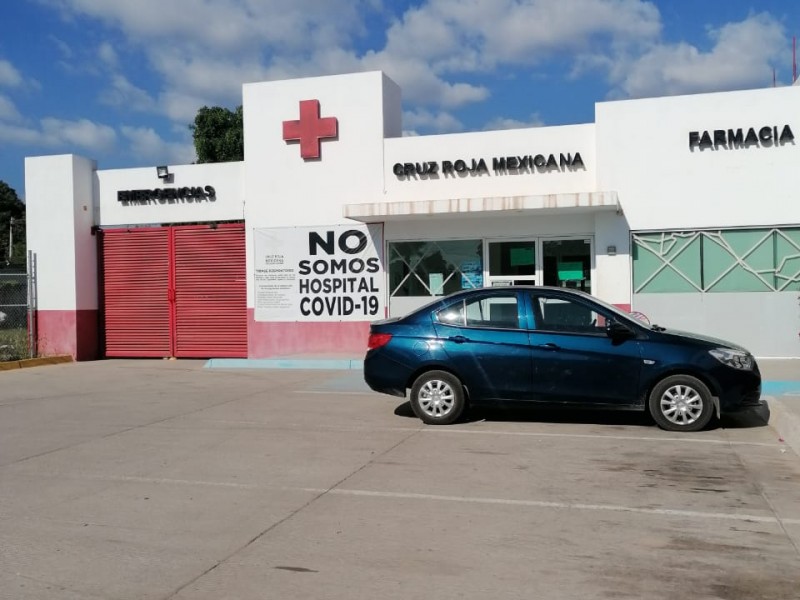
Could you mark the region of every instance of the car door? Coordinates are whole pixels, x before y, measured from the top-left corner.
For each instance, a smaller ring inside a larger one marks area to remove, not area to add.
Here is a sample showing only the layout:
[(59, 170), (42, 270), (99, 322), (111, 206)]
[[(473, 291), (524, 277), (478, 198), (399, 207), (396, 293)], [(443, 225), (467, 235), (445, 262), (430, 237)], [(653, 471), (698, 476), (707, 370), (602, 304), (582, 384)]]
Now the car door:
[(520, 295), (515, 291), (488, 291), (482, 294), (472, 295), (437, 312), (435, 319), (437, 333), (453, 370), (466, 386), (473, 401), (488, 399), (519, 399), (528, 395), (532, 377), (532, 365), (530, 360), (528, 331), (520, 327)]
[(605, 325), (613, 317), (589, 299), (555, 291), (536, 290), (529, 293), (527, 299), (534, 321), (530, 336), (533, 378), (532, 397), (559, 403), (595, 403), (615, 405), (630, 405), (638, 403), (637, 395), (642, 363), (642, 343), (633, 336), (612, 338), (607, 334)]

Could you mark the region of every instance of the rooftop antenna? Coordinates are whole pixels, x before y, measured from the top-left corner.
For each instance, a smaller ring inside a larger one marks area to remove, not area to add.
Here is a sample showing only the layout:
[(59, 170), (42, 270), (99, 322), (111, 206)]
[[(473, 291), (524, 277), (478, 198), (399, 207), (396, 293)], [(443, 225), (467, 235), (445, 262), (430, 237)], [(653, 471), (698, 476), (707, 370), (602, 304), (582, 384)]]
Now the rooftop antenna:
[(773, 87), (776, 87), (776, 72), (775, 68), (772, 69)]
[(796, 82), (797, 78), (797, 71), (796, 48), (796, 36), (793, 36), (793, 68), (792, 83)]

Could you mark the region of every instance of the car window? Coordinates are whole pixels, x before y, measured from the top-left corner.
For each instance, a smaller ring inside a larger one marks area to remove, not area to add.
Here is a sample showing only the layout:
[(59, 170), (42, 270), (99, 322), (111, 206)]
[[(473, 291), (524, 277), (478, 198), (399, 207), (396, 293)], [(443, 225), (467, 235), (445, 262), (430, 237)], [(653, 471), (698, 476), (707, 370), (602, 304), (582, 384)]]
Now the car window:
[(470, 327), (511, 328), (519, 328), (518, 306), (516, 294), (504, 294), (488, 296), (465, 302), (466, 325)]
[(596, 311), (587, 305), (568, 298), (541, 296), (534, 296), (534, 303), (537, 315), (537, 329), (540, 330), (588, 334), (605, 334), (606, 317), (602, 314)]
[(459, 326), (465, 326), (464, 309), (464, 302), (462, 301), (437, 311), (436, 316), (437, 320), (441, 323)]

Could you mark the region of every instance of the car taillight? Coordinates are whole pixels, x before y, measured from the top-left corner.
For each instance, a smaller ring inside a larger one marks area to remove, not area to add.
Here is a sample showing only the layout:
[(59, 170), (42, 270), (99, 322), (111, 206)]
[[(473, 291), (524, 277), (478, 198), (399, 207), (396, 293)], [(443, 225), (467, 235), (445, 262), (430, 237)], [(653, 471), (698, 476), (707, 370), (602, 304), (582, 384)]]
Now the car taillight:
[(370, 350), (379, 348), (385, 345), (389, 342), (392, 337), (392, 334), (386, 333), (370, 333), (368, 343), (368, 348)]

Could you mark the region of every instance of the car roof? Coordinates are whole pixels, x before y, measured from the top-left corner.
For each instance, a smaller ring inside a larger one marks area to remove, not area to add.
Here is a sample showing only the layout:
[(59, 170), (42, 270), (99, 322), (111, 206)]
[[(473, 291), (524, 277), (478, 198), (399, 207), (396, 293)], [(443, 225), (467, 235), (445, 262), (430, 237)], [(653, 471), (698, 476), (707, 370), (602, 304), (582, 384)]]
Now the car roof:
[(586, 297), (592, 297), (586, 292), (579, 290), (554, 286), (524, 285), (511, 285), (509, 286), (485, 287), (457, 291), (440, 299), (454, 298), (460, 295), (468, 295), (491, 292), (518, 291), (543, 291), (569, 294)]
[(445, 296), (436, 297), (426, 304), (412, 311), (405, 316), (408, 317), (421, 314), (431, 310), (438, 306), (443, 306), (460, 298), (489, 293), (500, 293), (512, 291), (516, 292), (521, 291), (542, 291), (559, 293), (569, 295), (578, 296), (591, 299), (594, 298), (589, 294), (579, 290), (550, 286), (524, 285), (512, 285), (511, 286), (483, 287), (457, 291)]

